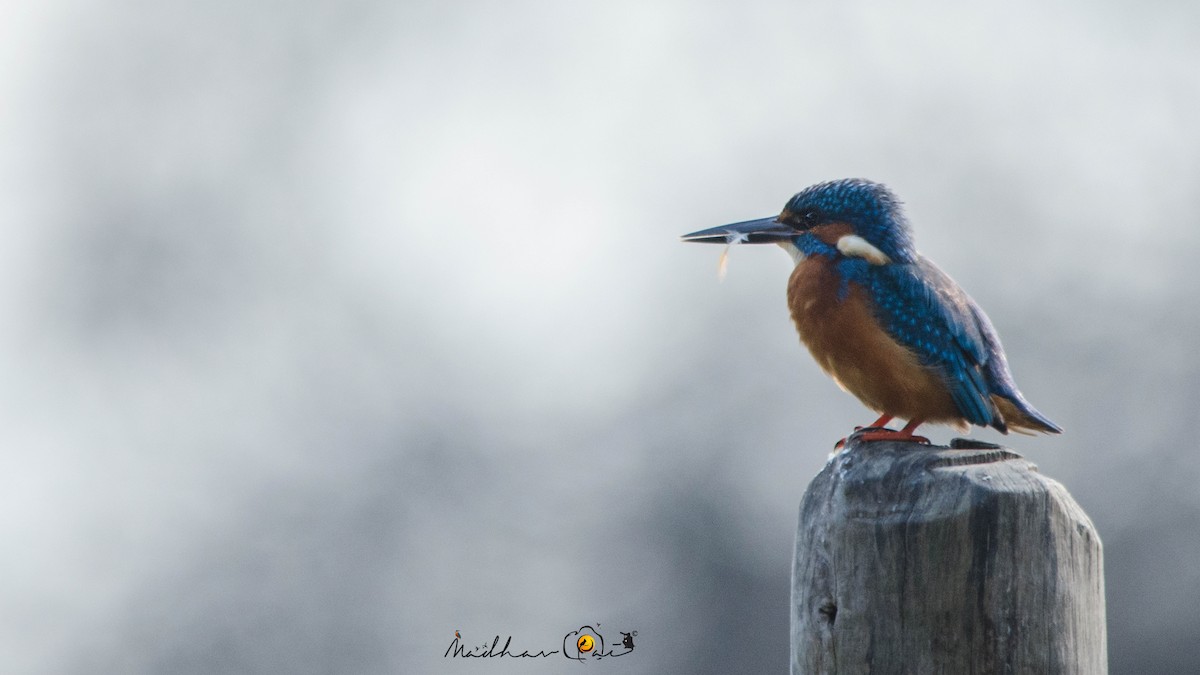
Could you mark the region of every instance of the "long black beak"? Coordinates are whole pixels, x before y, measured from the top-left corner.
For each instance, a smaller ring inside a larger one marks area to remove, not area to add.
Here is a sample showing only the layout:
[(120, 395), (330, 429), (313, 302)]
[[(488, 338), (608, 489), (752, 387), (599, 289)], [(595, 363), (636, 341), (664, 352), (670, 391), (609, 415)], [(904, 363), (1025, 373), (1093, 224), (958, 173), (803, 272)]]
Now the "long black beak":
[(735, 242), (755, 244), (774, 243), (790, 239), (797, 234), (795, 229), (778, 221), (775, 216), (761, 219), (740, 222), (686, 234), (681, 237), (682, 241), (688, 242), (725, 244)]

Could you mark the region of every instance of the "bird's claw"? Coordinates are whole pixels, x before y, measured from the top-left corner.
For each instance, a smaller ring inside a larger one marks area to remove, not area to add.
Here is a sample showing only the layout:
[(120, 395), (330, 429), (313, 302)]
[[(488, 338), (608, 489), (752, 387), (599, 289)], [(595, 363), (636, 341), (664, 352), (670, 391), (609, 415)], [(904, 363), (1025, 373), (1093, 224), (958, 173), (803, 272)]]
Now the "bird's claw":
[(859, 430), (852, 434), (851, 438), (864, 442), (881, 441), (888, 441), (909, 442), (930, 445), (929, 439), (925, 437), (915, 435), (910, 432), (885, 428), (867, 428)]

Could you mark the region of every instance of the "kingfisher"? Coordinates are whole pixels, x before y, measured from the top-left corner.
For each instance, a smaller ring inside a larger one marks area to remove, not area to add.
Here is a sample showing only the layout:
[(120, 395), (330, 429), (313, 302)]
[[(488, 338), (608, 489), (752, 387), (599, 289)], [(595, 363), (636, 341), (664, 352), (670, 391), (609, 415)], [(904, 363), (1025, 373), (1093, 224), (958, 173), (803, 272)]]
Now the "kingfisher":
[[(892, 440), (928, 443), (928, 439), (913, 433), (923, 423), (947, 424), (965, 432), (971, 425), (1024, 433), (1061, 433), (1061, 428), (1033, 407), (1018, 390), (998, 336), (989, 318), (956, 282), (915, 249), (911, 227), (896, 196), (883, 184), (863, 179), (841, 179), (811, 185), (793, 196), (777, 216), (741, 222), (682, 235), (685, 242), (779, 244), (796, 262), (787, 287), (788, 306), (797, 331), (818, 364), (837, 384), (881, 416), (867, 427), (858, 427), (855, 437), (865, 441)], [(907, 421), (900, 431), (885, 426), (896, 417)]]

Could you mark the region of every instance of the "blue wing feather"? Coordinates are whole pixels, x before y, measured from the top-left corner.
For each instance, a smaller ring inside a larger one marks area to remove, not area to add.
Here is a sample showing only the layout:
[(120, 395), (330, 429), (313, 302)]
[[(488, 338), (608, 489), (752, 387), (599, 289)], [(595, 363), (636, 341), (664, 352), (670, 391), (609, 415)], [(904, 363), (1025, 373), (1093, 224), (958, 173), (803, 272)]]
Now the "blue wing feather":
[(993, 392), (1011, 401), (1026, 418), (1024, 425), (1049, 433), (1060, 433), (1063, 429), (1037, 410), (1026, 400), (1017, 387), (1009, 369), (1005, 355), (995, 330), (986, 314), (975, 303), (971, 302), (971, 308), (985, 344), (989, 357), (983, 369)]
[(990, 324), (979, 308), (951, 278), (926, 259), (918, 256), (913, 263), (873, 266), (869, 269), (853, 270), (858, 281), (866, 286), (875, 302), (875, 311), (883, 327), (895, 340), (913, 351), (922, 363), (942, 372), (951, 396), (965, 419), (976, 425), (994, 427), (1004, 432), (1007, 426), (991, 398), (993, 388), (989, 380), (1011, 381)]

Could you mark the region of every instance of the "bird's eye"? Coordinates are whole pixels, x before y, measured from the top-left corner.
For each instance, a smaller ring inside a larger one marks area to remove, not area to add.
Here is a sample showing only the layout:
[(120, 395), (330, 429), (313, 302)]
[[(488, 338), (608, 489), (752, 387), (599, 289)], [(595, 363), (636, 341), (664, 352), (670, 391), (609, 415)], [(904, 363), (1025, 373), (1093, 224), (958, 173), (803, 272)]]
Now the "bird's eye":
[(825, 217), (818, 207), (800, 207), (794, 210), (790, 209), (785, 210), (784, 219), (785, 222), (798, 230), (808, 230), (820, 224)]

